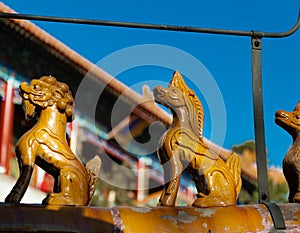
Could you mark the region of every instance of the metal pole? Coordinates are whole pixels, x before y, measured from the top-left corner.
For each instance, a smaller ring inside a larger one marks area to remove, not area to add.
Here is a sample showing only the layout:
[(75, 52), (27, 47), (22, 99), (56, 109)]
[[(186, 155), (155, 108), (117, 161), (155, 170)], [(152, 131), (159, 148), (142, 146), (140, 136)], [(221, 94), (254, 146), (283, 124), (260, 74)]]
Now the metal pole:
[(251, 37), (252, 47), (252, 85), (253, 97), (254, 119), (255, 138), (256, 152), (256, 159), (258, 179), (259, 203), (265, 202), (269, 202), (268, 179), (267, 167), (266, 158), (266, 147), (265, 142), (264, 121), (263, 102), (262, 89), (262, 61), (261, 57), (262, 43), (262, 38)]
[(262, 37), (251, 37), (252, 51), (252, 83), (253, 97), (254, 119), (255, 138), (256, 152), (257, 175), (258, 183), (258, 191), (259, 195), (258, 200), (260, 204), (266, 205), (270, 213), (276, 230), (282, 229), (286, 229), (285, 221), (283, 215), (279, 206), (274, 203), (270, 203), (270, 197), (268, 187), (268, 173), (266, 157), (265, 131), (264, 128), (264, 110), (263, 105), (262, 82), (262, 57), (261, 53), (262, 49)]

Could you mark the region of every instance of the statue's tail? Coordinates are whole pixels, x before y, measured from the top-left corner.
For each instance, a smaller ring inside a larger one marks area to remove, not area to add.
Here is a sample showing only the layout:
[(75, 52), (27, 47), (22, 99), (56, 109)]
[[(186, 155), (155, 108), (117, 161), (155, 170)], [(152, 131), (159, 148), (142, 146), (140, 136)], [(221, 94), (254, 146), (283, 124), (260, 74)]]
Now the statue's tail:
[(94, 158), (89, 161), (88, 162), (86, 165), (87, 175), (88, 173), (89, 189), (89, 199), (91, 199), (95, 191), (98, 178), (99, 171), (101, 166), (101, 160), (99, 156), (97, 154)]
[(231, 173), (232, 173), (235, 184), (236, 189), (236, 193), (237, 195), (240, 191), (242, 185), (241, 174), (241, 159), (239, 155), (235, 153), (233, 153), (226, 162), (227, 165), (230, 169)]

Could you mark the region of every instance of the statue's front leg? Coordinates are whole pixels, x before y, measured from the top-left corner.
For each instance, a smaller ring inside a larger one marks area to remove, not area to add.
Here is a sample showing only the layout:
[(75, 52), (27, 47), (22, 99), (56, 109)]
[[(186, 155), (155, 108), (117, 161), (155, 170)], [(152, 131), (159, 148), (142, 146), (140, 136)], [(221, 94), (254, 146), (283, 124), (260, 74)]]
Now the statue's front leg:
[(25, 193), (30, 182), (34, 166), (35, 165), (23, 165), (21, 168), (20, 175), (16, 183), (13, 188), (9, 194), (5, 199), (5, 202), (12, 203), (20, 203), (21, 200)]
[(290, 202), (300, 203), (300, 166), (296, 167), (295, 169), (294, 167), (295, 173), (295, 175), (289, 180), (293, 180), (291, 181), (289, 181), (289, 186), (290, 190), (289, 201)]
[[(300, 195), (296, 195), (298, 194), (296, 193), (300, 191), (300, 186), (299, 182), (300, 178), (300, 173), (292, 163), (290, 163), (290, 160), (287, 160), (286, 157), (283, 161), (283, 172), (288, 184), (289, 188), (289, 195), (288, 199), (290, 203), (299, 202), (300, 202)], [(296, 197), (296, 201), (295, 199)]]
[(180, 180), (180, 176), (177, 176), (169, 182), (166, 183), (162, 194), (160, 198), (157, 206), (175, 206), (177, 196)]
[(176, 157), (174, 155), (169, 161), (163, 164), (164, 178), (164, 189), (161, 196), (159, 200), (158, 206), (174, 206), (176, 202), (177, 195), (178, 193), (181, 175), (182, 169), (182, 165), (178, 158), (174, 158)]

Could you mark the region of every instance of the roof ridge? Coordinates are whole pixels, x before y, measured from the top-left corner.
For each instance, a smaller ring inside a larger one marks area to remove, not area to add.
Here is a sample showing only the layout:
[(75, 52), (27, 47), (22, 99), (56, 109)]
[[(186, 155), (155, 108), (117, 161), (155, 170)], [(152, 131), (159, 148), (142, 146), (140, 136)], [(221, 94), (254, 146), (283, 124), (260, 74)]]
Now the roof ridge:
[[(111, 88), (118, 93), (123, 95), (131, 101), (140, 105), (146, 110), (154, 116), (159, 119), (166, 123), (170, 123), (171, 119), (169, 115), (164, 111), (155, 105), (149, 103), (149, 101), (145, 100), (145, 97), (136, 92), (131, 89), (126, 85), (115, 78), (75, 51), (39, 27), (27, 20), (13, 19), (7, 19), (26, 31), (43, 43), (54, 49), (54, 50), (62, 55), (67, 59), (78, 65), (82, 69), (86, 72), (89, 72), (96, 77), (101, 81), (105, 83)], [(1, 2), (0, 3), (0, 12), (18, 13)]]

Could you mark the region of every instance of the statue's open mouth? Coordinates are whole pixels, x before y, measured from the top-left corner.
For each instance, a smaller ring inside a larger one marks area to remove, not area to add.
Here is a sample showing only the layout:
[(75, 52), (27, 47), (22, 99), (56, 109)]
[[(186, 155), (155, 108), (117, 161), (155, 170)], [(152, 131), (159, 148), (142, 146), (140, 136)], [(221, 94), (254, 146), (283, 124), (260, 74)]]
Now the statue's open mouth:
[(277, 119), (278, 118), (283, 119), (287, 119), (288, 117), (288, 115), (283, 111), (277, 111), (275, 114), (275, 118)]
[(166, 93), (165, 92), (163, 87), (157, 86), (159, 87), (155, 87), (153, 90), (153, 94), (156, 101), (159, 100), (160, 100), (164, 98)]
[(288, 120), (288, 116), (284, 111), (280, 110), (276, 112), (275, 115), (275, 123), (279, 125), (280, 126), (284, 127), (285, 123), (283, 122), (286, 122)]

